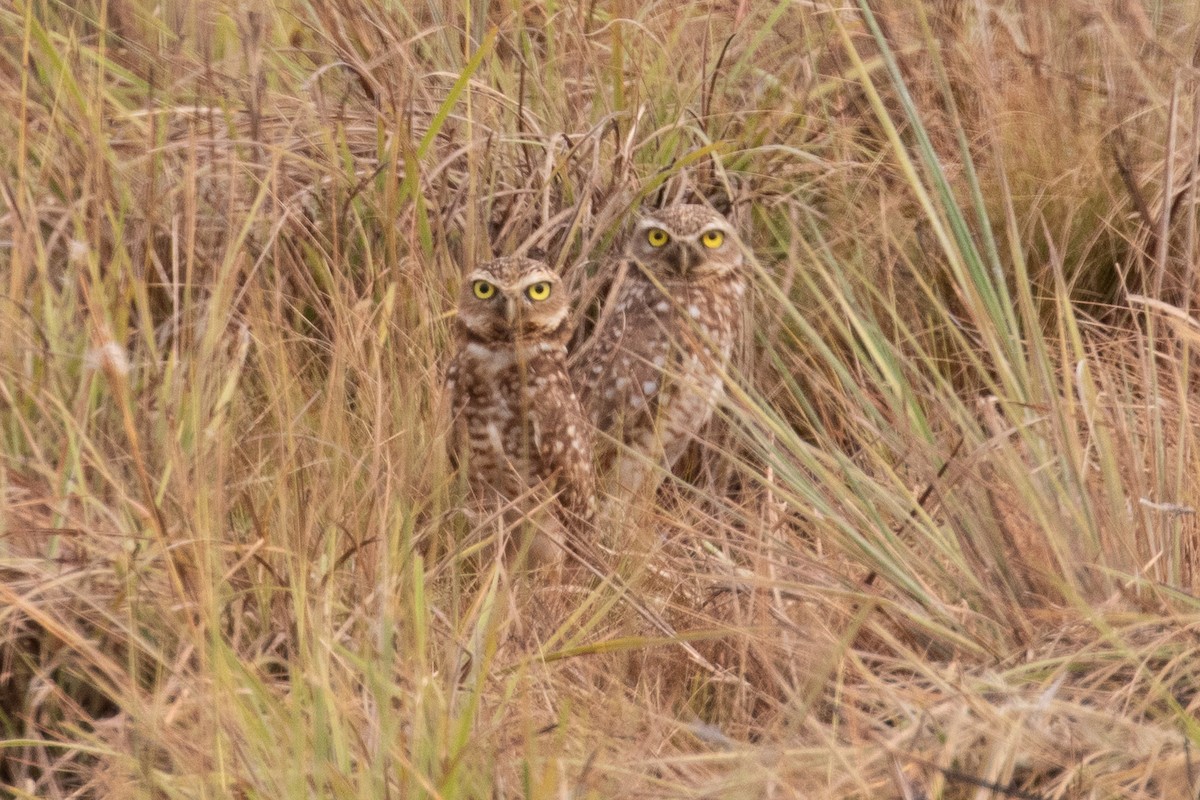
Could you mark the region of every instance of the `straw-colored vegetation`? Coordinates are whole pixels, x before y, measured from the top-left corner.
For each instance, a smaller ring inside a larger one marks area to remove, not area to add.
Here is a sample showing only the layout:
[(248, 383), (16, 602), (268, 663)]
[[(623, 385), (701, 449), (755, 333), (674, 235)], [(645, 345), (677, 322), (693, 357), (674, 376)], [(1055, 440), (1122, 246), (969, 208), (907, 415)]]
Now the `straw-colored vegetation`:
[[(22, 798), (596, 797), (829, 798), (1194, 798), (1200, 787), (1196, 348), (1200, 5), (1190, 0), (799, 2), (505, 2), (18, 0), (0, 6), (0, 487), (0, 795)], [(523, 246), (542, 250), (588, 301), (604, 280), (596, 271), (639, 206), (702, 196), (729, 210), (755, 254), (751, 324), (717, 426), (652, 505), (602, 525), (611, 559), (556, 586), (511, 575), (472, 543), (455, 507), (463, 489), (444, 454), (446, 424), (438, 374), (451, 347), (452, 302), (463, 264)]]

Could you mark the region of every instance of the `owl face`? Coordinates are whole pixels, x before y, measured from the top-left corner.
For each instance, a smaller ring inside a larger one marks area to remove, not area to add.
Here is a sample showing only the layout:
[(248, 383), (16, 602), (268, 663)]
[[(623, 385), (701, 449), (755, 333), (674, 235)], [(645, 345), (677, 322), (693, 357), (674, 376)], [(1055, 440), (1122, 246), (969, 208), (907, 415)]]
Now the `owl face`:
[(500, 258), (480, 265), (468, 273), (462, 286), (458, 308), (459, 324), (470, 334), (485, 341), (535, 340), (554, 336), (564, 331), (569, 313), (569, 299), (559, 278), (545, 263), (527, 258), (515, 256)]
[(686, 280), (691, 281), (727, 274), (740, 269), (744, 261), (742, 247), (734, 228), (723, 216), (703, 205), (680, 204), (647, 214), (637, 223), (627, 247), (627, 254), (655, 273), (657, 278), (664, 281)]

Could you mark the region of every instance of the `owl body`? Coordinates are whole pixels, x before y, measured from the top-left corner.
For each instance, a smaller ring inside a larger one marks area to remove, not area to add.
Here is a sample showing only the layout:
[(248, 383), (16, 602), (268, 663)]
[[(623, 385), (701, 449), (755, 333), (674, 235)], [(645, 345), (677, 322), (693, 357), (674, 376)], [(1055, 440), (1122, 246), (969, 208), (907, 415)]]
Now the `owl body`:
[(448, 369), (447, 384), (454, 421), (452, 452), (460, 463), (465, 463), (472, 515), (476, 520), (499, 519), (510, 529), (527, 520), (535, 531), (529, 549), (530, 564), (538, 566), (559, 562), (571, 538), (585, 536), (594, 511), (595, 497), (591, 429), (572, 386), (566, 365), (566, 341), (569, 335), (569, 300), (557, 276), (541, 262), (517, 257), (499, 259), (479, 266), (467, 276), (459, 302), (458, 321), (459, 348)]
[(746, 282), (741, 245), (734, 229), (721, 215), (702, 205), (677, 205), (646, 216), (635, 227), (615, 279), (612, 291), (591, 338), (571, 361), (572, 376), (585, 409), (596, 428), (607, 435), (598, 444), (601, 465), (612, 473), (617, 489), (626, 495), (648, 490), (659, 467), (671, 468), (707, 423), (724, 392), (724, 374), (740, 329)]

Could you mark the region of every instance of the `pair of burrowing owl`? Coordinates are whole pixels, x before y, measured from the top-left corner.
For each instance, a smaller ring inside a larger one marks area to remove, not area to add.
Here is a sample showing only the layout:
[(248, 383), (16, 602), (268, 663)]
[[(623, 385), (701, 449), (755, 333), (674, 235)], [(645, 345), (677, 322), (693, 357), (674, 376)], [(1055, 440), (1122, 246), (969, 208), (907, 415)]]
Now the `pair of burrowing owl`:
[(538, 532), (530, 549), (536, 561), (555, 561), (572, 537), (587, 537), (595, 506), (595, 463), (612, 479), (612, 491), (629, 496), (658, 486), (654, 477), (675, 464), (693, 437), (705, 426), (724, 391), (724, 372), (738, 334), (746, 282), (742, 244), (728, 220), (706, 206), (681, 204), (645, 215), (635, 226), (621, 259), (612, 267), (614, 283), (591, 336), (572, 357), (568, 368), (566, 344), (570, 336), (570, 301), (559, 278), (541, 262), (525, 258), (501, 258), (478, 267), (466, 277), (458, 310), (459, 349), (448, 372), (458, 453), (468, 455), (468, 478), (474, 506), (533, 519)]

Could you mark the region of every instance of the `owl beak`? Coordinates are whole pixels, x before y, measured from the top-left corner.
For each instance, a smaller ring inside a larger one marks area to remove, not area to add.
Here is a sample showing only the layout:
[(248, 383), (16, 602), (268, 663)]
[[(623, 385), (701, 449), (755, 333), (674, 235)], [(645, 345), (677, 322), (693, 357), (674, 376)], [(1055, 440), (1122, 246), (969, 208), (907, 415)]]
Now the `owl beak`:
[(506, 297), (503, 299), (504, 313), (505, 319), (510, 325), (514, 323), (516, 319), (518, 310), (518, 303), (511, 298)]
[(680, 247), (678, 263), (679, 263), (679, 270), (682, 277), (687, 277), (695, 266), (703, 261), (703, 256), (697, 249), (689, 245), (685, 245)]

